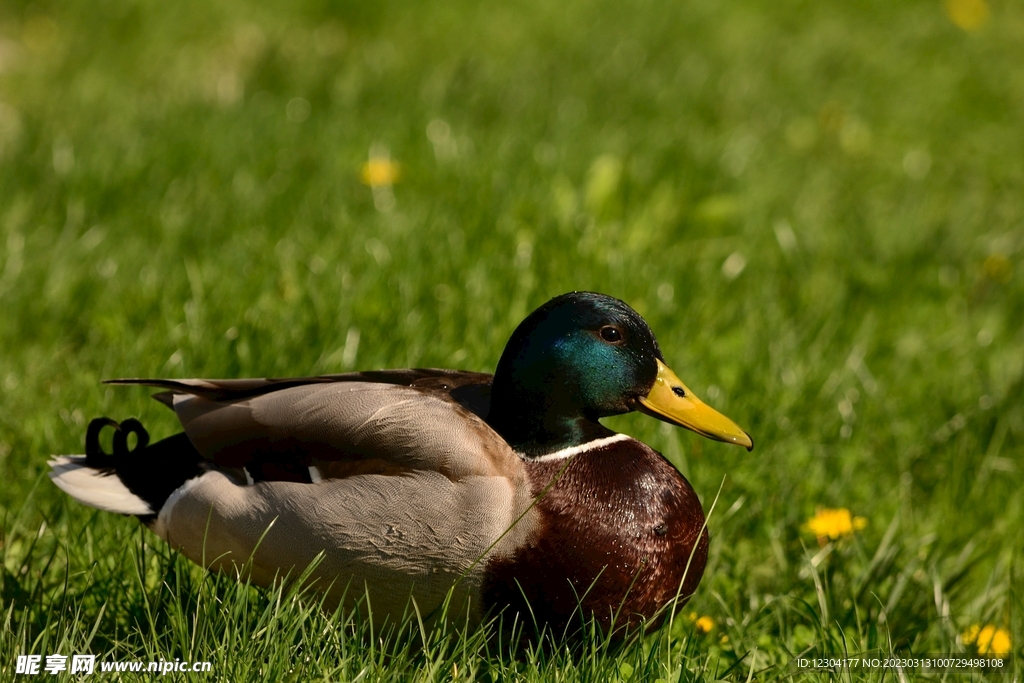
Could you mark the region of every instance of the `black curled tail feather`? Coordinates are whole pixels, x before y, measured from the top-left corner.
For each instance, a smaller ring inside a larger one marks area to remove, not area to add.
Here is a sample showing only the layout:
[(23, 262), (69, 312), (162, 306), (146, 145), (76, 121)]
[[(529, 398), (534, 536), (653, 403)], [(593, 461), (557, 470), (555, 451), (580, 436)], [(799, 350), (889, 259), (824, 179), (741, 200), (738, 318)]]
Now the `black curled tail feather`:
[[(86, 464), (91, 467), (98, 469), (116, 469), (117, 462), (129, 455), (143, 451), (149, 444), (150, 438), (148, 432), (136, 418), (130, 418), (119, 423), (110, 418), (101, 417), (92, 420), (87, 429), (85, 446)], [(108, 454), (103, 449), (99, 440), (102, 429), (108, 426), (113, 427), (115, 431), (113, 439), (113, 453)], [(128, 444), (128, 436), (134, 433), (137, 438), (136, 447), (129, 449)]]
[[(115, 432), (113, 446), (115, 454), (126, 455), (139, 452), (145, 449), (149, 444), (149, 434), (138, 420), (134, 418), (130, 418), (121, 422), (119, 430)], [(129, 450), (127, 441), (128, 436), (133, 433), (137, 435), (137, 442), (134, 448)]]
[[(186, 482), (204, 472), (203, 459), (184, 432), (150, 444), (150, 434), (136, 418), (129, 418), (119, 423), (109, 417), (100, 417), (91, 421), (87, 429), (85, 443), (86, 466), (116, 476), (131, 493), (145, 501), (154, 512), (159, 512), (172, 492)], [(100, 443), (100, 434), (105, 427), (114, 427), (112, 453), (105, 452)], [(135, 448), (129, 448), (128, 440), (131, 433), (136, 435)], [(138, 515), (143, 522), (152, 521), (154, 515)]]
[(91, 467), (98, 469), (108, 468), (111, 465), (104, 460), (111, 455), (104, 452), (100, 443), (99, 438), (103, 428), (109, 426), (115, 429), (120, 429), (120, 424), (111, 418), (103, 417), (92, 419), (88, 426), (85, 439), (85, 444), (86, 464)]

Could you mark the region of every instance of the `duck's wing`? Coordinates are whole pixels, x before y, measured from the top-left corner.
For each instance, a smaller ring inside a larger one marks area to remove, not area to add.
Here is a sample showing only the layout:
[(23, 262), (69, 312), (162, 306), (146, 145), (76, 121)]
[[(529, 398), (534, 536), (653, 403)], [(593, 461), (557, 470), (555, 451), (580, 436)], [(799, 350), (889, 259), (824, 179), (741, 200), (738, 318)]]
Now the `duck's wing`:
[(226, 380), (186, 379), (112, 379), (113, 384), (141, 384), (166, 390), (157, 398), (174, 409), (190, 441), (204, 459), (221, 467), (242, 468), (256, 480), (314, 481), (318, 478), (339, 478), (359, 474), (424, 470), (438, 472), (455, 481), (470, 475), (511, 476), (520, 461), (505, 441), (482, 420), (488, 406), (490, 375), (444, 370), (396, 370), (301, 378)]

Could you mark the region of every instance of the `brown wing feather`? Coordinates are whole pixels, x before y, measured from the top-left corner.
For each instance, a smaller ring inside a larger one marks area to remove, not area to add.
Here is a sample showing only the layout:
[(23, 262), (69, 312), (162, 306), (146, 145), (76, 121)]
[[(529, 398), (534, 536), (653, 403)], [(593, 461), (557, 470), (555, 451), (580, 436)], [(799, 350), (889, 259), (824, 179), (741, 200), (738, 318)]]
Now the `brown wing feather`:
[(326, 479), (368, 472), (436, 471), (455, 481), (470, 475), (511, 476), (522, 464), (508, 445), (481, 419), (488, 407), (490, 375), (438, 370), (403, 370), (303, 378), (240, 380), (115, 380), (116, 384), (143, 384), (166, 389), (160, 399), (173, 407), (187, 434), (201, 455), (219, 466), (256, 468), (268, 479), (300, 480), (310, 465), (316, 465)]
[[(296, 386), (343, 382), (370, 382), (403, 386), (417, 386), (422, 388), (448, 391), (474, 385), (489, 386), (492, 378), (490, 374), (456, 370), (419, 368), (415, 369), (395, 369), (357, 372), (295, 378), (205, 379), (121, 378), (107, 380), (103, 383), (118, 385), (139, 385), (165, 389), (173, 393), (190, 394), (217, 401), (228, 401), (248, 398)], [(154, 396), (163, 403), (164, 392)]]

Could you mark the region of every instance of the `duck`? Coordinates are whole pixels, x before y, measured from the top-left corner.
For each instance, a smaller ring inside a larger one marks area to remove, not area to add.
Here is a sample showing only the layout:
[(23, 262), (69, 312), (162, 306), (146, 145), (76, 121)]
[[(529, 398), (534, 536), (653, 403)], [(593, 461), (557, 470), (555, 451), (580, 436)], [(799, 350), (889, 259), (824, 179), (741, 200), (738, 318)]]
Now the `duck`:
[[(81, 504), (135, 518), (194, 563), (265, 587), (301, 574), (327, 604), (397, 622), (412, 613), (476, 625), (508, 613), (539, 631), (562, 633), (590, 619), (608, 634), (629, 627), (653, 628), (694, 594), (707, 562), (709, 537), (702, 503), (687, 479), (657, 451), (638, 440), (603, 426), (601, 418), (637, 411), (717, 441), (753, 448), (751, 435), (699, 399), (667, 365), (649, 324), (624, 301), (595, 292), (571, 292), (551, 299), (531, 313), (513, 332), (492, 374), (444, 369), (394, 369), (294, 378), (232, 379), (113, 379), (112, 385), (143, 385), (161, 390), (153, 397), (174, 411), (183, 431), (154, 442), (138, 419), (95, 418), (87, 427), (84, 455), (55, 456), (49, 461), (52, 483)], [(105, 452), (99, 436), (113, 428), (112, 450)]]

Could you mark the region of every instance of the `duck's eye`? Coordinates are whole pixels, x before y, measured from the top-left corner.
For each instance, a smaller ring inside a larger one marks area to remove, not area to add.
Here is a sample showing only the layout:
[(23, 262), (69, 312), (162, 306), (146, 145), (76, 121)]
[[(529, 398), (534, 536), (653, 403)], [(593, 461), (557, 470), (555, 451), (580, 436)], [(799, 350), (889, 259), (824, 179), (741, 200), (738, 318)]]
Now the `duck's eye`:
[(610, 343), (615, 343), (621, 341), (622, 337), (620, 330), (612, 326), (604, 326), (599, 331), (601, 338)]

